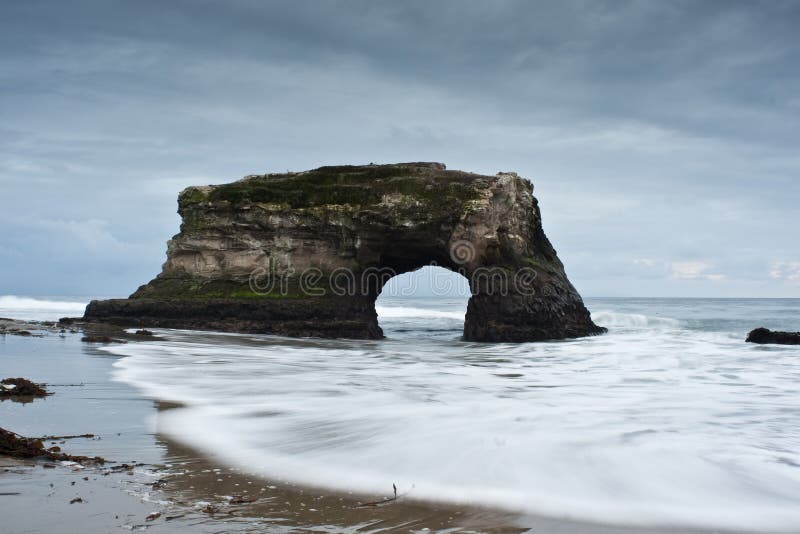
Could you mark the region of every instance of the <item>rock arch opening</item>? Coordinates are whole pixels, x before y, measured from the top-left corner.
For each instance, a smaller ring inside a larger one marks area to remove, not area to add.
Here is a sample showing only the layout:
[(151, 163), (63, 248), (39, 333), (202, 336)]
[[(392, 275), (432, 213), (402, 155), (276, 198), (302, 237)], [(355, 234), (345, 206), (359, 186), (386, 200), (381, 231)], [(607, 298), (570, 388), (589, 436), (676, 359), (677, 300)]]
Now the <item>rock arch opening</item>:
[(445, 268), (432, 265), (394, 276), (386, 282), (376, 300), (375, 306), (379, 325), (386, 337), (391, 339), (415, 336), (452, 338), (463, 336), (464, 323), (468, 302), (472, 295), (468, 280), (463, 275)]

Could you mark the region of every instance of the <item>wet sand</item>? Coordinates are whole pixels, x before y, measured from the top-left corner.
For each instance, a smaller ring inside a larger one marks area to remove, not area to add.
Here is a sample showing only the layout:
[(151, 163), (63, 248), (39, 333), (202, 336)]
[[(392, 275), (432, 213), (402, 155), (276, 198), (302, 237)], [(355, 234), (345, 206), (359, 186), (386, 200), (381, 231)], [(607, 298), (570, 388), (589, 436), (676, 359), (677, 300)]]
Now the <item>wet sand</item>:
[[(690, 532), (685, 529), (649, 529), (585, 524), (564, 519), (533, 517), (477, 507), (414, 501), (413, 492), (381, 505), (363, 506), (392, 496), (391, 486), (384, 495), (337, 494), (328, 490), (299, 486), (280, 480), (266, 480), (226, 466), (158, 433), (158, 412), (173, 407), (146, 398), (127, 385), (110, 380), (111, 365), (116, 358), (81, 340), (82, 334), (48, 332), (41, 336), (0, 336), (0, 375), (21, 376), (48, 384), (55, 395), (29, 403), (0, 401), (0, 426), (26, 436), (96, 434), (94, 439), (69, 439), (58, 445), (69, 454), (98, 455), (110, 460), (107, 465), (82, 468), (64, 462), (20, 461), (0, 456), (0, 532), (17, 533), (146, 531), (159, 532), (476, 532), (508, 533), (541, 532), (605, 534), (615, 532), (645, 533)], [(122, 463), (137, 464), (134, 468), (114, 468)]]

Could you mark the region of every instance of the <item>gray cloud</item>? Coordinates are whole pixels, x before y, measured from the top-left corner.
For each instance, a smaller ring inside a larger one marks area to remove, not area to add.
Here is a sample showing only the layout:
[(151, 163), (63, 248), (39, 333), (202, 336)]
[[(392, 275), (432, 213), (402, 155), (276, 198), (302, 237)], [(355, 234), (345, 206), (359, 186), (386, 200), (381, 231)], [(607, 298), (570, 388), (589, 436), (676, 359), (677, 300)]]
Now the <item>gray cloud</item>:
[(324, 164), (432, 160), (480, 173), (514, 169), (533, 180), (543, 208), (545, 226), (577, 286), (587, 295), (688, 295), (800, 296), (800, 284), (791, 267), (800, 260), (795, 244), (800, 183), (796, 139), (800, 138), (800, 71), (798, 67), (800, 7), (796, 2), (246, 2), (6, 1), (0, 8), (0, 204), (0, 293), (125, 295), (160, 269), (167, 238), (177, 230), (175, 195), (185, 185), (228, 181), (250, 173), (305, 169)]

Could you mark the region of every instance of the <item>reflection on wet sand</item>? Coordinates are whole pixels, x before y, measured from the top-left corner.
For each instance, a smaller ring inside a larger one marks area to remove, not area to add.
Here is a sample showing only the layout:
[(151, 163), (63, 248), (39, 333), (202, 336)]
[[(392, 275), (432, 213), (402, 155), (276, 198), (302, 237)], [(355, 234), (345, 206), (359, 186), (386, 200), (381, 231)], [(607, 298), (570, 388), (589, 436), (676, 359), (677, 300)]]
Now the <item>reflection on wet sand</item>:
[[(443, 505), (418, 503), (403, 495), (386, 504), (364, 507), (364, 503), (378, 501), (393, 494), (390, 481), (385, 495), (338, 495), (327, 490), (298, 486), (282, 480), (267, 480), (215, 462), (194, 450), (160, 433), (157, 437), (164, 448), (171, 475), (165, 478), (160, 488), (166, 498), (187, 510), (185, 519), (193, 518), (203, 521), (220, 521), (233, 529), (235, 525), (267, 528), (277, 531), (299, 530), (321, 532), (422, 532), (427, 531), (517, 533), (525, 532), (530, 529), (515, 525), (519, 516), (498, 511)], [(176, 404), (156, 402), (159, 411), (176, 407)]]
[[(162, 520), (206, 526), (222, 523), (226, 531), (249, 530), (256, 527), (258, 532), (426, 532), (514, 534), (526, 532), (557, 532), (563, 534), (668, 534), (683, 533), (708, 534), (712, 531), (686, 529), (626, 527), (578, 522), (564, 519), (525, 515), (478, 507), (414, 501), (413, 495), (399, 495), (397, 500), (378, 506), (363, 505), (392, 496), (391, 481), (384, 495), (335, 494), (329, 490), (298, 485), (282, 480), (271, 480), (250, 474), (241, 469), (227, 466), (163, 434), (157, 434), (156, 439), (164, 451), (168, 475), (155, 484), (171, 507), (163, 513)], [(181, 407), (177, 403), (154, 401), (158, 412)]]

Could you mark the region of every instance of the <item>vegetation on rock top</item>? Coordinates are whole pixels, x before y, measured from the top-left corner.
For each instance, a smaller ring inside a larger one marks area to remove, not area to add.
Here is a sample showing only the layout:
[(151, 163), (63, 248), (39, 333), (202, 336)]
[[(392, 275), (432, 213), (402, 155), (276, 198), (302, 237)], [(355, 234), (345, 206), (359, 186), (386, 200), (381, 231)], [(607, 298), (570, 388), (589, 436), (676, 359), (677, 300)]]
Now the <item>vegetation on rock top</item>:
[(204, 202), (227, 202), (233, 205), (251, 203), (284, 205), (292, 209), (306, 208), (329, 205), (368, 205), (380, 203), (384, 195), (397, 193), (421, 200), (435, 200), (442, 203), (463, 202), (477, 198), (474, 181), (475, 175), (444, 170), (424, 164), (348, 166), (323, 167), (306, 172), (250, 176), (236, 182), (212, 187), (208, 193), (197, 187), (189, 187), (180, 194), (179, 203), (181, 209)]

